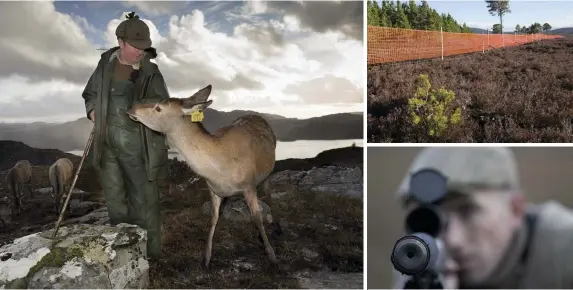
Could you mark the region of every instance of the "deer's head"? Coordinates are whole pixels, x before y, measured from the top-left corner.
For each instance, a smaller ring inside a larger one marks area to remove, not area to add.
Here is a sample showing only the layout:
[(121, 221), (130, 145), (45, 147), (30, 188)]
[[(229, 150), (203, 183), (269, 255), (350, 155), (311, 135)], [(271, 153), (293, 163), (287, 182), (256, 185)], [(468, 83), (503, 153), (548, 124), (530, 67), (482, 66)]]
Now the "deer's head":
[(170, 129), (172, 124), (185, 116), (188, 116), (195, 112), (201, 112), (211, 104), (213, 100), (208, 100), (213, 86), (209, 85), (187, 98), (173, 98), (153, 104), (138, 104), (133, 106), (127, 113), (131, 119), (142, 123), (150, 129), (160, 132), (165, 133)]

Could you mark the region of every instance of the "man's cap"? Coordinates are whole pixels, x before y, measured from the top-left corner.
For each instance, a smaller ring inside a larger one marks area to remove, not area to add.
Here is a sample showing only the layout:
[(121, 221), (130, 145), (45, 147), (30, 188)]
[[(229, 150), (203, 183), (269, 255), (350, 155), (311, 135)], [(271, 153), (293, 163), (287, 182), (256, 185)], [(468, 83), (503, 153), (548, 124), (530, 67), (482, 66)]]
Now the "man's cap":
[(405, 201), (411, 196), (410, 182), (413, 174), (423, 169), (433, 169), (438, 171), (446, 177), (446, 189), (449, 191), (455, 191), (460, 193), (469, 194), (476, 190), (486, 190), (490, 189), (507, 190), (518, 190), (520, 189), (518, 172), (514, 154), (509, 148), (495, 147), (432, 147), (428, 148), (424, 148), (416, 157), (410, 166), (404, 178), (397, 191), (397, 196), (401, 201)]
[(148, 26), (133, 12), (132, 12), (126, 16), (127, 20), (125, 20), (119, 24), (116, 30), (116, 36), (121, 38), (132, 46), (139, 49), (144, 50), (150, 48), (152, 44), (150, 37), (150, 31)]

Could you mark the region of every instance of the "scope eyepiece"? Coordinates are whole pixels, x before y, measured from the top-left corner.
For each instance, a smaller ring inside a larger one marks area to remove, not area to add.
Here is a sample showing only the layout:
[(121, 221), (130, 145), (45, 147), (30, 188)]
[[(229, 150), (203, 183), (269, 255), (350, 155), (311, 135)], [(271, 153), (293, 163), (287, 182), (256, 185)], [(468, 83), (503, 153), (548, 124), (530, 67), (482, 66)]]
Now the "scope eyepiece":
[(391, 262), (396, 270), (403, 274), (411, 276), (416, 275), (427, 269), (435, 269), (439, 255), (437, 243), (429, 234), (423, 233), (414, 233), (416, 234), (404, 236), (396, 242), (391, 257)]

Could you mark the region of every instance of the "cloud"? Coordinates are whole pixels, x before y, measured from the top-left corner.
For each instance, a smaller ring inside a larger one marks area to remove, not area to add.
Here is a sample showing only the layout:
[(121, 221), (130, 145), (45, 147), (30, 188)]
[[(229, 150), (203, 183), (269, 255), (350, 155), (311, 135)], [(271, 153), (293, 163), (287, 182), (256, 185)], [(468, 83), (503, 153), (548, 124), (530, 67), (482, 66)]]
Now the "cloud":
[(330, 75), (325, 75), (324, 77), (316, 78), (311, 80), (290, 85), (286, 87), (285, 92), (288, 93), (300, 96), (306, 103), (311, 104), (345, 103), (359, 103), (362, 99), (362, 89), (346, 79)]
[[(126, 8), (135, 7), (143, 13), (142, 19), (150, 28), (153, 46), (157, 48), (158, 56), (155, 60), (163, 74), (172, 97), (186, 97), (209, 84), (213, 85), (213, 109), (252, 109), (257, 108), (292, 117), (297, 107), (306, 106), (305, 116), (318, 116), (328, 112), (361, 107), (363, 84), (362, 76), (363, 46), (361, 38), (353, 30), (362, 25), (362, 19), (352, 24), (357, 15), (355, 9), (361, 2), (310, 2), (278, 5), (274, 2), (185, 2), (184, 6), (178, 2), (125, 2)], [(89, 77), (95, 68), (102, 52), (89, 39), (104, 39), (107, 48), (117, 46), (115, 31), (128, 9), (119, 18), (98, 20), (98, 24), (88, 21), (88, 10), (73, 9), (74, 15), (56, 11), (52, 2), (0, 2), (0, 25), (13, 28), (0, 31), (2, 53), (0, 57), (0, 103), (2, 107), (0, 119), (35, 116), (62, 116), (77, 111), (79, 116), (84, 116), (84, 106), (81, 93)], [(334, 20), (323, 19), (323, 12), (333, 13)], [(30, 15), (30, 20), (21, 20), (22, 15)], [(308, 19), (320, 10), (315, 20)], [(161, 16), (161, 30), (156, 26)], [(151, 12), (145, 10), (157, 7), (157, 11)], [(42, 104), (48, 107), (42, 111)]]
[(316, 32), (324, 33), (330, 31), (341, 31), (347, 36), (359, 40), (363, 40), (363, 1), (304, 1), (270, 1), (265, 3), (270, 10), (277, 10), (288, 15), (296, 16), (300, 21), (302, 27), (307, 27)]
[(37, 120), (52, 119), (56, 116), (62, 116), (66, 117), (71, 116), (77, 118), (85, 116), (84, 100), (81, 96), (84, 86), (64, 80), (57, 80), (31, 81), (29, 78), (17, 75), (15, 75), (0, 80), (0, 88), (2, 88), (2, 98), (0, 98), (0, 116), (4, 119), (24, 119)]
[(184, 1), (139, 1), (127, 0), (122, 2), (123, 6), (127, 8), (134, 8), (138, 11), (145, 13), (146, 15), (153, 16), (169, 15), (175, 13), (184, 9), (190, 2)]
[(85, 82), (93, 69), (99, 58), (94, 46), (88, 41), (77, 22), (78, 18), (56, 12), (51, 2), (39, 1), (41, 2), (0, 2), (0, 27), (9, 28), (1, 30), (0, 34), (1, 40), (0, 45), (0, 77), (5, 77), (14, 74), (20, 74), (28, 76), (33, 79), (56, 78), (63, 78), (77, 82)]

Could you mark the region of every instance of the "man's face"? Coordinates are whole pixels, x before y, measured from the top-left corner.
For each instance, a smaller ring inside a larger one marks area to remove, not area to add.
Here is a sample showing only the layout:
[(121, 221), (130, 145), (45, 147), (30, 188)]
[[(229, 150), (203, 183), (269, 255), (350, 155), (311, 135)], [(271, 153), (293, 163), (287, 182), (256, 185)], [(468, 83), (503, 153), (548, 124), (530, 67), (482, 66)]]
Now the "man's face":
[(129, 44), (129, 43), (120, 39), (118, 40), (121, 50), (121, 59), (131, 64), (139, 62), (142, 58), (144, 54), (144, 51), (140, 49), (134, 47)]
[(458, 277), (461, 283), (469, 286), (484, 283), (496, 268), (507, 249), (515, 231), (522, 224), (524, 203), (520, 195), (510, 195), (506, 193), (492, 192), (476, 192), (469, 195), (458, 195), (454, 194), (440, 205), (441, 209), (445, 211), (448, 217), (448, 225), (443, 236), (449, 258), (454, 260), (459, 267)]

